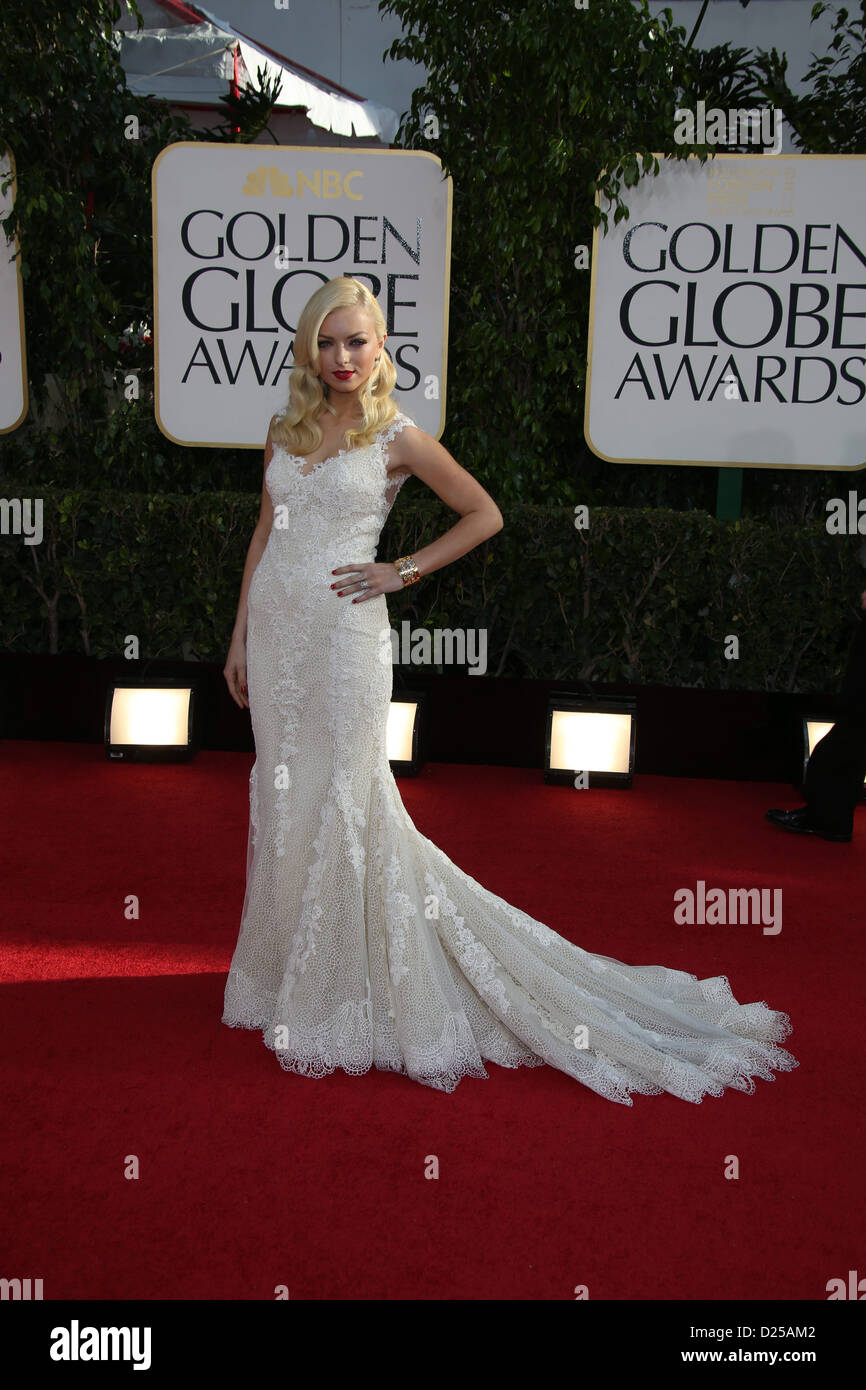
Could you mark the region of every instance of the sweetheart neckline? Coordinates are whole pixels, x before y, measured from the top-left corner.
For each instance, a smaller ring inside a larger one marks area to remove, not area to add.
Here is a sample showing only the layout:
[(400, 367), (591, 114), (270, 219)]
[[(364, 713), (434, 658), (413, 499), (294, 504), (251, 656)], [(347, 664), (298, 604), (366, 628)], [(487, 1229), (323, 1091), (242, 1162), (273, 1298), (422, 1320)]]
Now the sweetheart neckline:
[[(297, 470), (299, 477), (310, 477), (322, 466), (329, 463), (335, 462), (345, 455), (373, 447), (381, 435), (388, 428), (386, 424), (368, 444), (356, 445), (349, 448), (341, 448), (337, 453), (315, 463), (307, 474), (301, 467)], [(291, 453), (278, 443), (273, 446), (274, 454), (278, 450), (291, 460), (303, 463), (307, 457)], [(399, 414), (395, 419), (399, 418)]]
[[(349, 449), (341, 448), (337, 453), (315, 462), (308, 472), (304, 472), (303, 467), (297, 470), (300, 476), (305, 477), (311, 476), (316, 470), (325, 464), (334, 462), (344, 455), (369, 446), (369, 445), (356, 446)], [(280, 446), (276, 444), (275, 449), (279, 448), (288, 458), (302, 463), (306, 460), (306, 456), (302, 456), (291, 453)]]

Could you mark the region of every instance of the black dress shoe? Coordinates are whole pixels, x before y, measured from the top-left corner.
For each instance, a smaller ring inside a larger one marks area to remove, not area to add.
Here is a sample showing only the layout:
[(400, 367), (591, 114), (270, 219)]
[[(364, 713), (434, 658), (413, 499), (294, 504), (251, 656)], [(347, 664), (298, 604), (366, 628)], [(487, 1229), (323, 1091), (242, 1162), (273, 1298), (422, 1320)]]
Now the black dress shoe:
[(834, 842), (850, 842), (853, 837), (849, 834), (842, 834), (822, 829), (816, 826), (809, 820), (808, 807), (804, 806), (790, 811), (778, 809), (771, 809), (767, 811), (765, 817), (768, 821), (782, 829), (792, 833), (812, 834)]

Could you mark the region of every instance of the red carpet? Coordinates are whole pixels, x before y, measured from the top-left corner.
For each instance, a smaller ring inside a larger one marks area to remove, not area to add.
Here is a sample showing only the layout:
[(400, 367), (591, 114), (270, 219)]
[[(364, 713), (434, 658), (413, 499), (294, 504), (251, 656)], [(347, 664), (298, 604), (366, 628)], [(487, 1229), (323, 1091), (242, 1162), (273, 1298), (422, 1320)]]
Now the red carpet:
[[(480, 882), (585, 947), (635, 964), (660, 963), (704, 976), (726, 973), (740, 1002), (762, 1000), (791, 1014), (797, 1070), (694, 1107), (665, 1094), (616, 1106), (551, 1067), (509, 1071), (488, 1063), (490, 1080), (465, 1079), (451, 1096), (388, 1073), (308, 1079), (283, 1072), (258, 1035), (221, 1026), (222, 990), (243, 902), (249, 755), (203, 752), (187, 767), (110, 765), (99, 746), (10, 742), (0, 745), (0, 782), (9, 825), (3, 842), (2, 1063), (4, 1105), (0, 1276), (43, 1278), (45, 1299), (270, 1299), (285, 1284), (292, 1299), (572, 1300), (582, 1284), (592, 1300), (826, 1299), (826, 1282), (862, 1265), (863, 1058), (861, 1012), (866, 811), (859, 811), (852, 845), (783, 835), (762, 821), (767, 806), (797, 804), (789, 787), (638, 777), (631, 792), (550, 788), (533, 771), (437, 765), (398, 785), (418, 827)], [(777, 936), (758, 925), (684, 926), (674, 923), (674, 892), (700, 880), (709, 887), (782, 888), (784, 925)], [(124, 916), (129, 894), (140, 900), (138, 921)], [(439, 1159), (439, 1180), (424, 1178), (431, 1154)], [(139, 1160), (138, 1180), (123, 1176), (132, 1154)], [(725, 1178), (734, 1154), (740, 1177)]]

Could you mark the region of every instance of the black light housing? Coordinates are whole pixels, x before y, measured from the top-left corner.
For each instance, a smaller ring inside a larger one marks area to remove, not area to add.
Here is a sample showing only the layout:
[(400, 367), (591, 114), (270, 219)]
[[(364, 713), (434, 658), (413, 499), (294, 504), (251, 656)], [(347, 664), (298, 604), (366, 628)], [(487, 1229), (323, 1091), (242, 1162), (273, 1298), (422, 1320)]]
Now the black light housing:
[(631, 787), (634, 769), (636, 737), (636, 700), (631, 697), (604, 697), (555, 692), (549, 696), (546, 728), (544, 782), (574, 786), (577, 774), (584, 773), (587, 787)]
[[(817, 718), (813, 715), (808, 715), (803, 717), (802, 724), (803, 753), (801, 787), (805, 784), (806, 770), (811, 756), (817, 743), (835, 727), (834, 721), (823, 718)], [(864, 787), (860, 798), (866, 800), (866, 779), (864, 779)]]
[(394, 775), (417, 776), (424, 762), (422, 727), (424, 723), (427, 691), (402, 689), (394, 692), (390, 703), (386, 735), (389, 762)]
[(110, 680), (106, 693), (104, 739), (107, 759), (114, 761), (141, 762), (181, 762), (191, 760), (198, 751), (199, 743), (196, 731), (197, 679), (150, 678)]

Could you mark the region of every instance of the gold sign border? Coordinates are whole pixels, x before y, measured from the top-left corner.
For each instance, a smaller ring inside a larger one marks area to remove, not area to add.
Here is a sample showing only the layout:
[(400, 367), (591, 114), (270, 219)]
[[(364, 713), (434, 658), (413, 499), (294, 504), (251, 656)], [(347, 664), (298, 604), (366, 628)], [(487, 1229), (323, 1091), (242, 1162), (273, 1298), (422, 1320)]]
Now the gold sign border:
[[(258, 450), (263, 449), (263, 443), (235, 444), (224, 441), (179, 439), (168, 431), (161, 420), (159, 408), (158, 325), (159, 316), (158, 293), (157, 187), (156, 182), (157, 167), (164, 156), (173, 150), (181, 148), (227, 148), (225, 142), (179, 141), (166, 146), (160, 151), (153, 163), (151, 176), (152, 210), (154, 333), (154, 412), (157, 426), (165, 437), (184, 447), (232, 448)], [(443, 332), (440, 397), (440, 418), (438, 432), (434, 437), (438, 440), (444, 431), (447, 387), (447, 355), (449, 320), (453, 184), (451, 176), (446, 177), (447, 190)], [(322, 154), (351, 152), (377, 156), (422, 158), (432, 159), (441, 171), (441, 160), (431, 152), (422, 150), (371, 149), (351, 146), (298, 146), (288, 145), (272, 146), (246, 145), (247, 150), (259, 150), (274, 154), (288, 151), (309, 154), (312, 150)]]
[[(14, 239), (0, 238), (5, 241), (7, 251), (10, 245), (14, 244), (18, 295), (18, 309), (20, 353), (23, 401), (21, 414), (13, 424), (0, 428), (0, 436), (10, 433), (19, 428), (29, 414), (29, 387), (27, 366), (22, 267), (22, 262), (17, 232)], [(11, 195), (11, 204), (13, 207), (17, 196), (17, 168), (13, 152), (6, 146), (5, 153), (9, 160), (12, 179), (10, 186)]]
[[(589, 433), (589, 417), (591, 394), (591, 378), (596, 286), (597, 246), (601, 225), (593, 229), (590, 302), (584, 418), (584, 437), (588, 446), (597, 457), (609, 462), (652, 466), (785, 469), (793, 473), (812, 471), (822, 473), (833, 471), (856, 472), (866, 468), (866, 458), (860, 465), (838, 466), (835, 470), (817, 465), (803, 465), (787, 463), (759, 463), (724, 460), (715, 461), (654, 458), (622, 458), (606, 455), (594, 445)], [(776, 156), (719, 153), (710, 155), (710, 159), (749, 160), (764, 164), (770, 159), (797, 160), (866, 160), (866, 155), (852, 154), (791, 154)], [(654, 159), (669, 160), (669, 156), (654, 152)], [(601, 192), (596, 190), (595, 205), (600, 207)], [(689, 155), (687, 159), (698, 159), (697, 155)], [(655, 178), (651, 173), (643, 178)]]

